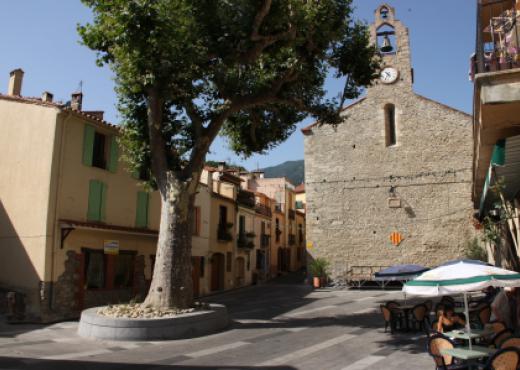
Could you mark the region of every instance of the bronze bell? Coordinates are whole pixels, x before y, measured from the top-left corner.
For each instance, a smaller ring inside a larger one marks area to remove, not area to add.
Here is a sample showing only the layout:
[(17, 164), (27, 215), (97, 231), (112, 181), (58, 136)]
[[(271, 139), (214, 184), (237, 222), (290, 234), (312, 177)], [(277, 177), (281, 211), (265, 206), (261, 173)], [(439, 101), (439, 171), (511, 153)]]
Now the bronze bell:
[(387, 53), (393, 51), (393, 46), (392, 48), (391, 42), (387, 34), (384, 37), (383, 43), (380, 49), (381, 51), (382, 52)]

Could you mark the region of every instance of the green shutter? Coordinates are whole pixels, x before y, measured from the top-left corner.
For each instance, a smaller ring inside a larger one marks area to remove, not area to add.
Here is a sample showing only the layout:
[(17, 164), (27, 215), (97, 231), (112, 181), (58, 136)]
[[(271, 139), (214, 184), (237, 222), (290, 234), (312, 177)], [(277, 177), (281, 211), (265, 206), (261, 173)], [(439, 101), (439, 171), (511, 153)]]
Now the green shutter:
[(497, 141), (492, 154), (491, 165), (496, 166), (502, 166), (505, 164), (505, 160), (506, 140), (502, 139)]
[(116, 138), (116, 136), (112, 136), (111, 138), (108, 162), (108, 170), (114, 174), (117, 170), (118, 160), (118, 146)]
[(89, 125), (85, 125), (84, 134), (83, 160), (83, 164), (84, 164), (88, 166), (92, 166), (93, 158), (93, 153), (94, 141), (95, 131), (94, 127), (93, 127)]
[(137, 197), (136, 220), (136, 227), (144, 228), (148, 227), (148, 217), (149, 197), (149, 193), (140, 191), (137, 193)]
[(91, 180), (89, 186), (88, 210), (87, 215), (87, 219), (91, 221), (101, 221), (101, 214), (102, 192), (103, 184), (96, 180)]
[(106, 184), (101, 183), (100, 205), (100, 221), (103, 221), (103, 223), (106, 219), (106, 198), (107, 188)]

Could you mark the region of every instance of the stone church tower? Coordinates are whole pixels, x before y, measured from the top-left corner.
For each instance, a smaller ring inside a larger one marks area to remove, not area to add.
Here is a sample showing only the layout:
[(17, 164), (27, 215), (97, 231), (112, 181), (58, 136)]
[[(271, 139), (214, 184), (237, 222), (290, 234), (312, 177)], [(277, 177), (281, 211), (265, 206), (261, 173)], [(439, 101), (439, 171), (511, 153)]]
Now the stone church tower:
[(344, 109), (343, 122), (336, 127), (314, 124), (302, 130), (305, 136), (305, 181), (307, 201), (307, 229), (308, 251), (311, 256), (326, 258), (331, 264), (331, 274), (334, 279), (367, 280), (382, 267), (398, 264), (417, 264), (432, 266), (462, 256), (465, 244), (473, 238), (471, 192), (472, 162), (472, 116), (414, 93), (408, 30), (395, 16), (395, 9), (385, 3), (375, 11), (375, 22), (371, 27), (372, 40), (380, 49), (384, 63), (380, 79), (368, 89), (365, 96)]

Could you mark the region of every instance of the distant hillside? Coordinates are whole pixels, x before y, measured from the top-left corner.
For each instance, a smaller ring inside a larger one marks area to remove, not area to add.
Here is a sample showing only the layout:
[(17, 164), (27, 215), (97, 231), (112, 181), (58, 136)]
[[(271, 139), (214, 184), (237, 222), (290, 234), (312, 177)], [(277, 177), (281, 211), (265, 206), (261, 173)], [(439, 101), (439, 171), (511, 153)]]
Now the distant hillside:
[(269, 167), (263, 169), (265, 177), (268, 178), (282, 177), (286, 177), (295, 185), (301, 184), (304, 180), (304, 160), (299, 160), (295, 161), (287, 161), (281, 164), (275, 166)]

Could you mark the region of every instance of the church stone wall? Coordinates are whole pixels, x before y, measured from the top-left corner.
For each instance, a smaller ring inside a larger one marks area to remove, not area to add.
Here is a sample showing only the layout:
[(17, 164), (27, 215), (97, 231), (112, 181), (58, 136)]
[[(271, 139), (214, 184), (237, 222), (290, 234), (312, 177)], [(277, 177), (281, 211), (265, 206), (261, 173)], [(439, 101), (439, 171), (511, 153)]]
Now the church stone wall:
[[(331, 262), (333, 277), (342, 277), (354, 266), (388, 266), (404, 263), (414, 263), (430, 266), (461, 256), (466, 242), (472, 238), (471, 168), (472, 146), (471, 117), (407, 92), (385, 94), (372, 91), (367, 98), (346, 111), (343, 123), (334, 128), (329, 126), (315, 127), (305, 140), (305, 162), (307, 201), (307, 240), (311, 242), (309, 252), (314, 257), (323, 257)], [(397, 146), (385, 147), (384, 108), (385, 103), (394, 103), (396, 107)], [(390, 188), (395, 188), (395, 197), (401, 201), (401, 208), (389, 208)], [(400, 232), (404, 238), (399, 246), (393, 246), (389, 238), (392, 232)]]

